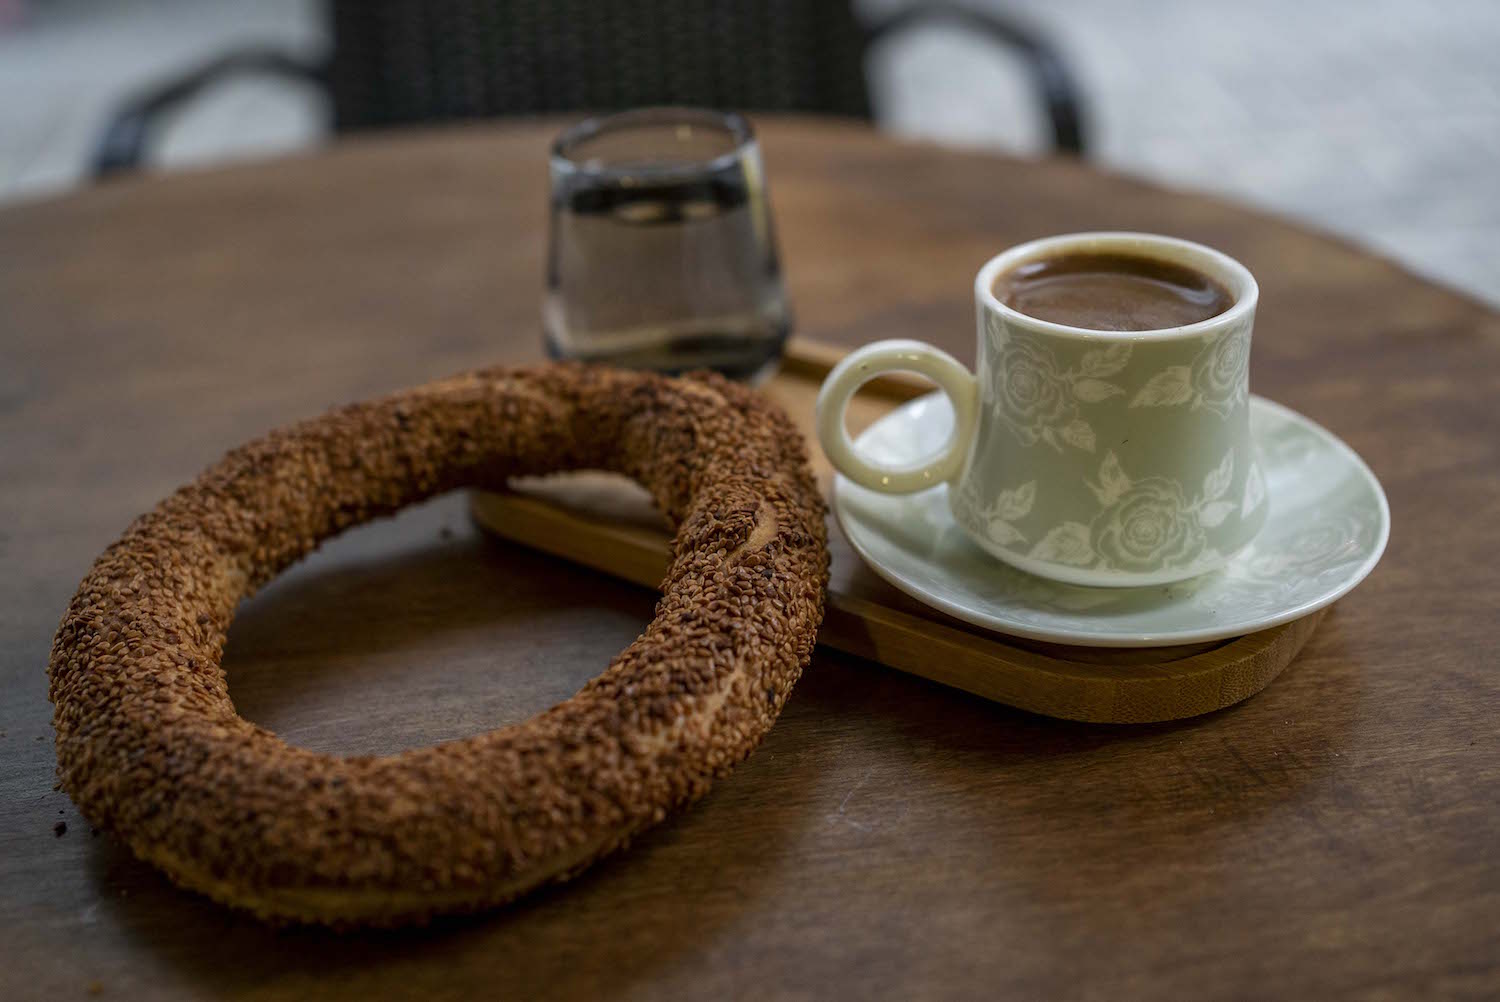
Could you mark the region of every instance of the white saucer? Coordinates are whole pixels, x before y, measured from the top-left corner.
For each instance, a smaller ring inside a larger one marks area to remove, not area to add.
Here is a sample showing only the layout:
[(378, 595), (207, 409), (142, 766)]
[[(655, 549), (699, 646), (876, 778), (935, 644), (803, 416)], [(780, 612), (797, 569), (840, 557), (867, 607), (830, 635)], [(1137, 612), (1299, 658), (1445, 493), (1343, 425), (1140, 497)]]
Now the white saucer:
[[(836, 476), (833, 498), (834, 513), (852, 546), (877, 574), (909, 595), (966, 622), (1007, 634), (1073, 645), (1131, 647), (1193, 643), (1239, 636), (1285, 623), (1325, 607), (1347, 593), (1372, 570), (1387, 545), (1390, 519), (1387, 500), (1374, 474), (1347, 445), (1307, 418), (1265, 399), (1252, 396), (1250, 415), (1253, 439), (1262, 456), (1271, 512), (1257, 539), (1221, 570), (1177, 584), (1136, 588), (1093, 588), (1054, 583), (1009, 567), (972, 544), (950, 514), (946, 485), (906, 496), (876, 493)], [(936, 451), (948, 436), (953, 416), (946, 396), (936, 393), (911, 401), (879, 420), (858, 437), (857, 448), (871, 458), (894, 464)]]

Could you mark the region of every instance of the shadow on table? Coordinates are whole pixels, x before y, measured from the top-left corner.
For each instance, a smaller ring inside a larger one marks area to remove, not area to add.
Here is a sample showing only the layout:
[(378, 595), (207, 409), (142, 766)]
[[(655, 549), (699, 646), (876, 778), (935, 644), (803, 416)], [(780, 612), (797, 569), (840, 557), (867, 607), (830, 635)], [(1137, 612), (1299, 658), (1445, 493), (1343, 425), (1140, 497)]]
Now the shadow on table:
[[(677, 954), (711, 940), (722, 923), (689, 914), (676, 942), (633, 934), (629, 899), (642, 881), (627, 878), (635, 856), (653, 851), (653, 843), (672, 840), (652, 832), (626, 853), (604, 861), (568, 884), (544, 888), (504, 908), (472, 916), (441, 918), (422, 928), (341, 932), (311, 927), (274, 928), (171, 885), (159, 873), (130, 856), (118, 842), (101, 836), (90, 859), (94, 879), (106, 896), (106, 908), (133, 945), (189, 985), (189, 997), (380, 998), (443, 998), (534, 997), (545, 990), (566, 997), (608, 998), (674, 963)], [(778, 851), (774, 842), (764, 847), (771, 857)], [(108, 890), (128, 887), (126, 896)]]
[[(1019, 763), (1114, 760), (1133, 767), (1141, 756), (1176, 747), (1199, 753), (1197, 759), (1179, 762), (1197, 772), (1224, 776), (1228, 786), (1246, 767), (1235, 746), (1263, 737), (1266, 725), (1306, 728), (1300, 745), (1332, 748), (1352, 724), (1363, 689), (1358, 665), (1339, 656), (1344, 640), (1339, 608), (1332, 608), (1297, 657), (1262, 692), (1229, 707), (1195, 717), (1149, 724), (1093, 724), (1056, 719), (1006, 706), (850, 656), (820, 651), (822, 663), (837, 661), (837, 667), (810, 671), (799, 684), (795, 709), (802, 714), (857, 715), (872, 734), (871, 742), (905, 746), (916, 760), (939, 754), (958, 787), (966, 787), (973, 775), (988, 774), (984, 759), (1012, 768)], [(1281, 783), (1264, 774), (1253, 785), (1293, 792), (1311, 763), (1289, 763)], [(1120, 795), (1145, 792), (1132, 784), (1145, 777), (1115, 769), (1108, 778)]]
[[(1283, 676), (1247, 703), (1190, 721), (1136, 727), (1079, 725), (1033, 716), (848, 657), (820, 651), (762, 750), (700, 803), (566, 885), (544, 889), (502, 910), (412, 930), (339, 934), (308, 928), (275, 929), (174, 887), (107, 836), (93, 842), (89, 863), (106, 908), (132, 943), (188, 980), (194, 994), (368, 996), (399, 987), (409, 997), (469, 997), (494, 993), (608, 997), (691, 970), (732, 976), (807, 923), (861, 908), (896, 869), (903, 893), (972, 894), (993, 880), (1049, 899), (1072, 891), (1057, 885), (1057, 860), (1160, 866), (1117, 838), (1124, 832), (1177, 865), (1214, 865), (1257, 816), (1296, 801), (1327, 771), (1325, 754), (1351, 725), (1360, 695), (1357, 675), (1339, 659), (1340, 629), (1335, 612)], [(571, 693), (638, 632), (653, 596), (452, 526), (453, 508), (438, 507), (347, 539), (249, 604), (236, 624), (227, 664), (239, 707), (265, 726), (305, 727), (310, 744), (349, 750), (349, 728), (369, 736), (396, 727), (398, 746), (456, 737), (528, 715)], [(435, 697), (482, 707), (476, 716), (424, 710), (433, 663), (442, 663), (446, 686)], [(298, 717), (304, 702), (345, 709), (325, 726), (326, 710)], [(495, 689), (522, 690), (514, 702), (493, 703)], [(1266, 756), (1268, 731), (1286, 753)], [(390, 557), (391, 538), (407, 545)], [(997, 854), (998, 833), (1012, 836)]]
[[(570, 695), (640, 633), (656, 601), (646, 590), (593, 575), (532, 551), (479, 537), (447, 500), (344, 535), (244, 605), (233, 624), (225, 665), (240, 713), (306, 747), (337, 753), (384, 752), (461, 737), (525, 718)], [(576, 997), (608, 997), (707, 943), (755, 899), (811, 817), (795, 797), (785, 798), (774, 826), (760, 826), (752, 839), (734, 839), (744, 798), (716, 790), (690, 812), (699, 822), (691, 837), (669, 822), (575, 879), (488, 914), (435, 921), (429, 928), (341, 934), (314, 928), (275, 929), (178, 888), (106, 834), (91, 842), (88, 863), (106, 910), (136, 948), (187, 980), (194, 996), (289, 993), (293, 997), (379, 996), (398, 984), (407, 997), (487, 997), (497, 992), (529, 997), (546, 985)]]
[[(987, 887), (1008, 895), (1018, 887), (1038, 901), (1076, 900), (1083, 926), (1119, 920), (1089, 906), (1101, 885), (1130, 878), (1166, 887), (1187, 872), (1215, 873), (1234, 881), (1248, 864), (1329, 851), (1340, 838), (1320, 817), (1349, 805), (1328, 801), (1340, 755), (1370, 716), (1364, 674), (1337, 607), (1329, 612), (1302, 652), (1264, 691), (1240, 703), (1196, 718), (1145, 725), (1096, 725), (1057, 720), (998, 705), (852, 657), (825, 657), (823, 669), (809, 672), (778, 728), (796, 727), (796, 721), (841, 720), (849, 739), (841, 753), (859, 760), (892, 762), (874, 771), (862, 821), (871, 831), (862, 849), (921, 858), (926, 872), (911, 881), (929, 885), (934, 898), (967, 882), (980, 899)], [(881, 819), (919, 811), (930, 820), (911, 830), (878, 831)], [(857, 790), (844, 810), (854, 811), (865, 793)]]
[(224, 663), (235, 708), (245, 718), (279, 733), (289, 743), (332, 754), (385, 754), (480, 733), (523, 720), (571, 696), (637, 636), (650, 618), (655, 598), (643, 590), (594, 575), (581, 580), (576, 569), (533, 551), (477, 537), (471, 529), (432, 531), (430, 540), (389, 553), (371, 552), (366, 539), (379, 536), (378, 526), (355, 530), (363, 538), (337, 541), (334, 552), (276, 581), (240, 609), (231, 628)]

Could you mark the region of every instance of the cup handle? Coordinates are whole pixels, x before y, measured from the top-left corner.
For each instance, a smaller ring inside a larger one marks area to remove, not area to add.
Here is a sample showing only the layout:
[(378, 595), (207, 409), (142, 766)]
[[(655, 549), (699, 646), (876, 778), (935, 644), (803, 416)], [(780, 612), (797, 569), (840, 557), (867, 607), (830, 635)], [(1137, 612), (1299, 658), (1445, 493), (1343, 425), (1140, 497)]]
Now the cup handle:
[[(978, 418), (978, 383), (966, 367), (945, 352), (913, 339), (892, 339), (872, 343), (850, 353), (831, 370), (821, 386), (816, 405), (816, 429), (821, 446), (835, 468), (852, 481), (871, 490), (895, 494), (911, 493), (954, 479), (962, 470)], [(937, 453), (901, 467), (869, 462), (858, 455), (844, 425), (848, 401), (863, 384), (882, 373), (906, 370), (929, 378), (949, 397), (954, 413), (954, 427), (946, 443)]]

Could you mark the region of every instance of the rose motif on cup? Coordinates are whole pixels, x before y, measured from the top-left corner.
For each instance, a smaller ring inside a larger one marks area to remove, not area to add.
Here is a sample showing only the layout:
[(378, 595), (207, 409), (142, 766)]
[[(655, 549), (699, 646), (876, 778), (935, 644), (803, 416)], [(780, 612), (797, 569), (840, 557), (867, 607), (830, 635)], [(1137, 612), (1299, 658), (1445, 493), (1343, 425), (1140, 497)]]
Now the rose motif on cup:
[(995, 404), (1017, 427), (1038, 432), (1063, 425), (1075, 409), (1066, 383), (1058, 371), (1056, 359), (1051, 352), (1028, 340), (1011, 338), (997, 356), (994, 383)]
[(1126, 571), (1148, 572), (1161, 567), (1176, 567), (1192, 563), (1201, 553), (1205, 544), (1205, 537), (1196, 515), (1187, 505), (1180, 484), (1160, 477), (1148, 477), (1135, 483), (1111, 506), (1099, 514), (1089, 528), (1093, 547), (1106, 565)]
[(1237, 332), (1230, 333), (1212, 340), (1195, 356), (1192, 364), (1191, 381), (1197, 400), (1205, 407), (1231, 409), (1245, 390), (1251, 338)]
[(1098, 439), (1092, 426), (1080, 413), (1079, 403), (1094, 403), (1125, 394), (1123, 388), (1107, 380), (1127, 367), (1131, 352), (1130, 343), (1119, 343), (1085, 353), (1077, 366), (1064, 367), (1050, 348), (1032, 336), (1007, 329), (1003, 323), (991, 321), (988, 327), (994, 358), (984, 388), (984, 401), (992, 407), (1000, 424), (1012, 431), (1023, 444), (1028, 446), (1043, 442), (1060, 452), (1066, 446), (1093, 453)]
[(1181, 483), (1157, 475), (1131, 480), (1112, 451), (1106, 454), (1095, 481), (1084, 481), (1102, 508), (1090, 522), (1067, 521), (1054, 526), (1029, 551), (1030, 558), (1077, 567), (1142, 573), (1191, 567), (1218, 555), (1210, 548), (1204, 530), (1217, 527), (1241, 506), (1238, 502), (1226, 500), (1234, 475), (1234, 455), (1231, 449), (1205, 477), (1200, 491), (1190, 501)]
[(1226, 416), (1247, 399), (1250, 330), (1246, 327), (1208, 339), (1188, 364), (1169, 366), (1154, 374), (1130, 400), (1130, 408), (1190, 405), (1194, 409), (1207, 409)]

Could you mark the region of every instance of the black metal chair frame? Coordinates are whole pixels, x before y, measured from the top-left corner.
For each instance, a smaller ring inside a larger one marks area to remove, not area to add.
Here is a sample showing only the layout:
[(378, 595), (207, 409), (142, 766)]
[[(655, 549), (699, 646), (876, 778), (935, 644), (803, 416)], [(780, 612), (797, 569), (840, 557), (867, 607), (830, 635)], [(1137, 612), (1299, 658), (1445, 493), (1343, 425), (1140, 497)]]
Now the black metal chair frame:
[[(93, 177), (100, 179), (139, 169), (157, 132), (176, 109), (212, 85), (238, 75), (265, 75), (303, 81), (325, 92), (329, 85), (329, 61), (299, 58), (282, 51), (264, 47), (252, 47), (226, 53), (173, 80), (151, 88), (124, 101), (109, 121), (92, 162)], [(974, 32), (1015, 51), (1022, 58), (1049, 125), (1055, 151), (1082, 157), (1086, 150), (1084, 113), (1078, 87), (1061, 56), (1045, 39), (1027, 27), (960, 4), (938, 3), (904, 9), (865, 30), (864, 51), (868, 53), (876, 44), (925, 22), (945, 21)]]

